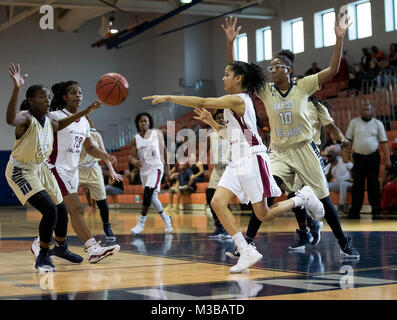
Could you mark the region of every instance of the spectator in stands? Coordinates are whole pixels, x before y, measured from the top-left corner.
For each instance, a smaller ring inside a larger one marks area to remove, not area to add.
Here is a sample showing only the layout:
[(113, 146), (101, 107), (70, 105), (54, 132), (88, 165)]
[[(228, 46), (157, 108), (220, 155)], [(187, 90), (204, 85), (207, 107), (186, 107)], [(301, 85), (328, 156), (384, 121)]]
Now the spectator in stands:
[(312, 67), (306, 71), (305, 75), (307, 76), (315, 74), (321, 71), (322, 69), (319, 68), (316, 62), (313, 62), (312, 65)]
[(368, 71), (369, 67), (369, 63), (372, 58), (371, 59), (371, 55), (367, 48), (362, 48), (363, 56), (361, 58), (361, 66), (364, 71), (364, 72)]
[(389, 169), (385, 170), (384, 175), (382, 179), (381, 190), (382, 195), (381, 206), (385, 213), (392, 213), (392, 205), (396, 203), (394, 199), (397, 199), (397, 141), (392, 144), (392, 154), (390, 158), (391, 163), (391, 167)]
[[(108, 170), (103, 170), (105, 186), (106, 194), (109, 195), (115, 195), (122, 194), (124, 193), (123, 188), (123, 183), (124, 182), (115, 180), (109, 173)], [(118, 174), (122, 174), (122, 172), (117, 172)]]
[(354, 219), (360, 218), (360, 212), (363, 204), (365, 187), (365, 180), (367, 180), (368, 199), (372, 208), (372, 217), (376, 219), (379, 215), (381, 210), (380, 203), (380, 185), (379, 181), (380, 159), (380, 155), (378, 149), (379, 145), (386, 161), (386, 168), (390, 168), (391, 166), (386, 133), (382, 122), (374, 118), (371, 104), (365, 103), (360, 106), (361, 117), (354, 118), (349, 124), (346, 134), (346, 138), (353, 142), (352, 146), (354, 163), (353, 170), (352, 205), (348, 217)]
[(377, 46), (372, 46), (371, 49), (372, 53), (371, 55), (371, 59), (375, 59), (378, 63), (379, 62), (383, 60), (386, 59), (384, 52), (378, 49)]
[(379, 74), (381, 68), (379, 64), (376, 59), (371, 59), (370, 63), (369, 64), (369, 69), (367, 73), (366, 78), (370, 80), (375, 80)]
[(381, 68), (377, 60), (373, 59), (370, 62), (368, 71), (366, 74), (366, 80), (370, 80), (371, 82), (370, 87), (366, 87), (364, 93), (369, 93), (375, 90), (377, 86), (381, 86), (381, 78), (380, 74)]
[(129, 170), (127, 170), (124, 172), (124, 176), (128, 178), (129, 182), (129, 184), (134, 185), (138, 185), (142, 184), (140, 177), (139, 168), (131, 164), (131, 155), (129, 155)]
[(197, 123), (196, 119), (193, 118), (190, 120), (191, 130), (193, 130), (196, 136), (196, 140), (198, 140), (199, 136), (199, 131), (201, 128), (201, 126)]
[(362, 81), (363, 81), (365, 77), (365, 73), (362, 70), (360, 64), (355, 64), (354, 68), (354, 72), (349, 74), (350, 79), (348, 85), (348, 90), (353, 89), (357, 91), (360, 91), (362, 88)]
[(331, 150), (326, 154), (328, 162), (324, 169), (328, 183), (329, 190), (335, 192), (339, 192), (339, 197), (338, 212), (342, 213), (347, 211), (346, 198), (348, 190), (352, 187), (351, 176), (351, 171), (353, 164), (346, 159), (342, 159), (341, 153), (337, 153), (333, 150)]
[[(193, 172), (190, 167), (186, 164), (179, 164), (180, 171), (179, 171), (177, 180), (175, 186), (170, 189), (169, 196), (169, 206), (164, 211), (175, 211), (183, 210), (183, 205), (180, 204), (181, 199), (182, 195), (189, 195), (196, 191), (193, 187), (188, 185), (190, 178), (193, 174)], [(174, 209), (173, 202), (173, 195), (177, 193), (177, 205)]]
[(205, 181), (204, 172), (204, 168), (203, 164), (199, 161), (198, 156), (198, 154), (196, 158), (196, 153), (192, 152), (189, 157), (189, 166), (193, 173), (190, 177), (188, 184), (188, 186), (194, 187), (194, 191), (196, 188), (196, 183), (203, 182)]
[(391, 43), (390, 46), (390, 52), (388, 56), (388, 58), (389, 64), (392, 69), (396, 69), (397, 67), (397, 43)]

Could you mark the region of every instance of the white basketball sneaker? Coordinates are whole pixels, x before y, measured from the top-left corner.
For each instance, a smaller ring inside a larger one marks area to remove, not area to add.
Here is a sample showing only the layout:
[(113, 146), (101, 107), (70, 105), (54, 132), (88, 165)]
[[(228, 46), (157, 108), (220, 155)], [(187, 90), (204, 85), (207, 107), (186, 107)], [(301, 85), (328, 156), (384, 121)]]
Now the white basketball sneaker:
[(130, 232), (136, 235), (141, 234), (143, 232), (145, 223), (145, 219), (141, 219), (143, 218), (141, 217), (137, 224), (134, 228), (130, 229)]
[(120, 249), (120, 246), (118, 245), (109, 246), (105, 247), (101, 247), (99, 243), (95, 243), (95, 244), (85, 249), (85, 251), (89, 253), (88, 254), (89, 258), (88, 257), (89, 263), (93, 264), (98, 262), (102, 260), (107, 257), (117, 253)]
[(240, 253), (240, 257), (237, 263), (237, 264), (230, 268), (230, 272), (233, 273), (240, 273), (244, 271), (262, 259), (264, 257), (257, 250), (252, 247), (254, 246), (248, 246), (247, 249)]
[(40, 240), (38, 236), (36, 236), (31, 246), (30, 250), (33, 255), (37, 258), (40, 252)]
[(304, 205), (309, 211), (313, 217), (313, 218), (317, 220), (321, 220), (324, 216), (325, 215), (325, 211), (322, 203), (321, 202), (314, 193), (311, 187), (307, 186), (304, 186), (303, 188), (296, 192), (296, 197), (301, 197), (304, 201)]

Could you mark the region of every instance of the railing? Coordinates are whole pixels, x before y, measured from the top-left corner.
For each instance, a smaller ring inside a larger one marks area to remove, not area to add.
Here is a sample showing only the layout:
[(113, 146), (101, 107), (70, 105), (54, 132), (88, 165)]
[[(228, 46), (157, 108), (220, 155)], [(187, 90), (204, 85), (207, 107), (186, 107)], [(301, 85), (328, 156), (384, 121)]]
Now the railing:
[(331, 114), (337, 124), (343, 132), (346, 132), (348, 125), (353, 118), (360, 116), (360, 109), (362, 105), (370, 103), (372, 105), (374, 116), (384, 124), (386, 130), (391, 130), (392, 122), (397, 120), (397, 86), (392, 82), (393, 77), (389, 77), (392, 81), (388, 83), (388, 88), (380, 87), (375, 91), (357, 96), (353, 96), (331, 99), (327, 99), (332, 108)]

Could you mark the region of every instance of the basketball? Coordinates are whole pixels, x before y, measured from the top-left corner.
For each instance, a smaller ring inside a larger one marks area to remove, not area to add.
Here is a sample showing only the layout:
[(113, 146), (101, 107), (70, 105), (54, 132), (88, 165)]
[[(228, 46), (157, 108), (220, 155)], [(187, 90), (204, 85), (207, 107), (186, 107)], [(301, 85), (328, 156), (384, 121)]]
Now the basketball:
[(120, 104), (125, 100), (128, 95), (129, 85), (126, 79), (121, 75), (117, 73), (107, 73), (102, 75), (99, 80), (96, 86), (96, 92), (97, 96), (104, 104), (112, 106), (116, 106)]

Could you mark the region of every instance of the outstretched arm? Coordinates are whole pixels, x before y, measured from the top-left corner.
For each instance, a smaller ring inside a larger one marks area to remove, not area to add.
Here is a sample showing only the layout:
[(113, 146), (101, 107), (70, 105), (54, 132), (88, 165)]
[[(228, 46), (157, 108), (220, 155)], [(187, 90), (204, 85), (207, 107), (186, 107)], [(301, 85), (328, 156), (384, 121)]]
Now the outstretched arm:
[(318, 73), (318, 85), (320, 86), (324, 83), (333, 78), (334, 75), (338, 72), (341, 58), (342, 57), (343, 43), (343, 39), (348, 29), (352, 23), (349, 24), (350, 17), (346, 15), (342, 14), (342, 15), (338, 14), (338, 19), (335, 20), (335, 28), (336, 42), (331, 60), (329, 67), (326, 68)]
[(60, 120), (50, 119), (52, 120), (52, 124), (54, 131), (59, 131), (65, 128), (75, 121), (86, 115), (90, 114), (93, 111), (97, 109), (102, 107), (102, 103), (100, 101), (96, 101), (93, 103), (88, 107), (84, 110), (74, 114), (66, 118)]
[(241, 30), (241, 26), (239, 26), (236, 30), (237, 18), (229, 17), (231, 18), (225, 18), (225, 24), (222, 24), (221, 26), (225, 33), (226, 38), (227, 52), (226, 51), (227, 57), (227, 63), (230, 63), (234, 61), (233, 43), (236, 38)]
[(171, 102), (193, 108), (225, 109), (229, 108), (233, 110), (237, 115), (242, 116), (245, 112), (245, 105), (243, 99), (238, 96), (234, 95), (227, 95), (222, 97), (216, 98), (204, 98), (192, 96), (183, 96), (161, 95), (156, 95), (152, 96), (144, 97), (143, 100), (153, 100), (151, 104), (156, 104), (162, 102)]

